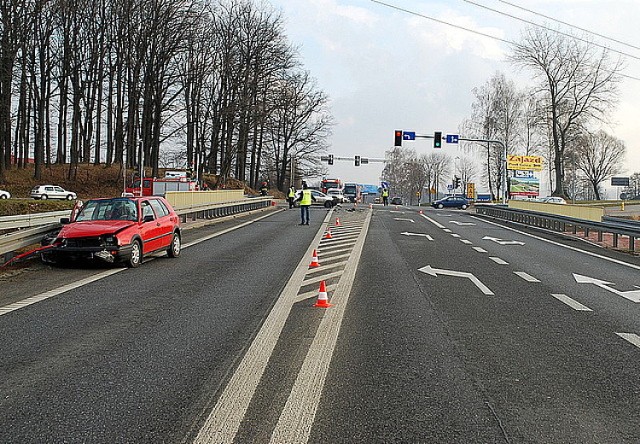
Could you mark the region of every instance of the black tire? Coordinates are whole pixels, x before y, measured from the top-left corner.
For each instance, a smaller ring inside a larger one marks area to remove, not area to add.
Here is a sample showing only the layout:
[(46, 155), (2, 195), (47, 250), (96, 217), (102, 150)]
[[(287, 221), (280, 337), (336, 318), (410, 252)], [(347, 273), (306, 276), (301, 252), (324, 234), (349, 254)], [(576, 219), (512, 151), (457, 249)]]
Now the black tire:
[(132, 268), (138, 268), (141, 263), (142, 258), (142, 254), (143, 254), (141, 245), (139, 241), (135, 240), (132, 245), (131, 256), (126, 262), (127, 267)]
[(66, 199), (70, 201), (73, 200), (73, 196), (71, 195), (67, 195)]
[(464, 203), (461, 207), (462, 210), (466, 210), (467, 209), (467, 205), (465, 204)]
[(7, 196), (3, 194), (1, 196), (0, 194), (0, 199), (7, 199)]
[(442, 209), (444, 207), (443, 204), (438, 204), (437, 207), (438, 209)]
[(332, 203), (331, 201), (327, 201), (324, 203), (324, 207), (326, 208), (330, 208), (332, 207)]
[(172, 258), (176, 258), (180, 256), (181, 250), (181, 238), (179, 233), (178, 232), (174, 232), (171, 243), (167, 251), (168, 256)]
[(43, 200), (47, 200), (48, 198), (49, 197), (45, 194), (44, 194), (40, 196), (40, 199)]

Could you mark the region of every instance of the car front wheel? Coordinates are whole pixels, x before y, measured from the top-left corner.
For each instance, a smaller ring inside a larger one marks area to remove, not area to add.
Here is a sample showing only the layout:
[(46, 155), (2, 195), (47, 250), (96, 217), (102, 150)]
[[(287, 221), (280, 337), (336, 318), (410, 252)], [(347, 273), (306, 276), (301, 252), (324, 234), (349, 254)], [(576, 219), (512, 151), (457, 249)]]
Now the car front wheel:
[(131, 268), (135, 268), (139, 266), (141, 262), (142, 256), (142, 249), (139, 241), (133, 241), (132, 248), (130, 258), (126, 261), (126, 265)]
[(172, 258), (175, 258), (179, 257), (181, 250), (181, 239), (179, 233), (175, 232), (173, 236), (169, 249), (167, 251), (168, 256)]
[(324, 207), (326, 208), (330, 208), (332, 207), (332, 203), (331, 201), (327, 201), (324, 203)]

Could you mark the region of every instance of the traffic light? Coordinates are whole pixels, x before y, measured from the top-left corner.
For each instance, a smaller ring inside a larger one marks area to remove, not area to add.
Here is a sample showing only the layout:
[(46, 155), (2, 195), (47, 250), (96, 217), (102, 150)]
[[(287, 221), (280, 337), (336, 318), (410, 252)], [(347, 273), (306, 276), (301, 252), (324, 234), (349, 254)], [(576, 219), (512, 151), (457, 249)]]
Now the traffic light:
[(403, 131), (401, 130), (395, 130), (394, 137), (394, 146), (400, 147), (401, 146), (402, 146)]
[(334, 156), (333, 154), (329, 154), (328, 157), (328, 163), (329, 165), (333, 165), (334, 163)]
[(356, 154), (354, 161), (355, 159), (355, 166), (360, 166), (361, 160), (361, 156), (357, 155)]
[(434, 148), (441, 148), (442, 144), (442, 133), (440, 132), (434, 132)]
[(454, 188), (456, 188), (456, 189), (460, 187), (460, 185), (461, 179), (459, 177), (455, 177), (454, 180)]

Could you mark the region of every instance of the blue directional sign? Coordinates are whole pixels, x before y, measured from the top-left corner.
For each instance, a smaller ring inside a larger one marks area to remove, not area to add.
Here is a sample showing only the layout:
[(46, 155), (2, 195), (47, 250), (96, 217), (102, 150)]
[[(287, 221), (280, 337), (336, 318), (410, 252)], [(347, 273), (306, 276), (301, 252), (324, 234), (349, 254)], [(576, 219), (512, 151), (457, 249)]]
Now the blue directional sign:
[(403, 131), (403, 135), (402, 139), (405, 140), (415, 140), (415, 132)]
[(446, 137), (446, 143), (458, 143), (459, 135), (455, 134), (447, 134)]

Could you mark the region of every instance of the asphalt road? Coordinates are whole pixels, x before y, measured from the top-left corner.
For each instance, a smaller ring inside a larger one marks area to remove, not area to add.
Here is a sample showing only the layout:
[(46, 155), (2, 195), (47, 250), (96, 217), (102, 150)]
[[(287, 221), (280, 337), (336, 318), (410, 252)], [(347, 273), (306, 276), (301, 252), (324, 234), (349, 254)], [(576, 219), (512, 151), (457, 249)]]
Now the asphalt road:
[[(0, 443), (84, 442), (111, 443), (299, 442), (524, 443), (638, 443), (640, 434), (640, 260), (580, 242), (476, 217), (472, 212), (376, 206), (355, 211), (312, 209), (311, 226), (298, 226), (298, 210), (262, 213), (184, 232), (185, 249), (179, 259), (157, 258), (134, 270), (119, 268), (54, 269), (35, 263), (24, 272), (0, 279)], [(314, 308), (321, 279), (326, 282), (331, 308)], [(315, 248), (321, 266), (308, 268)]]

